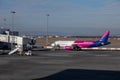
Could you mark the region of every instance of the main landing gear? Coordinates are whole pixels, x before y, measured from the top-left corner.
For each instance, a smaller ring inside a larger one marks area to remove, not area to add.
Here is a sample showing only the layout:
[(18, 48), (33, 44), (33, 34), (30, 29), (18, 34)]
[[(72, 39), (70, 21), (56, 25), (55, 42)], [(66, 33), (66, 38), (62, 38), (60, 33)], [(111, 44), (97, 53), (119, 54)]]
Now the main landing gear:
[(77, 45), (72, 45), (74, 51), (80, 51), (82, 49)]

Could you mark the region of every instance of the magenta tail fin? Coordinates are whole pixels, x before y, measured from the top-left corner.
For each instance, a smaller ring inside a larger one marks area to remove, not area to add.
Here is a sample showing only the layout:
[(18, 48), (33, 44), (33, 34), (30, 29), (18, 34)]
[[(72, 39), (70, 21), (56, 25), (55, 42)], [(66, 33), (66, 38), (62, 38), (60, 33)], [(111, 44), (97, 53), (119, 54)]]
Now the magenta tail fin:
[(108, 38), (109, 38), (110, 31), (106, 31), (102, 36), (100, 40), (100, 41), (104, 42), (108, 42)]

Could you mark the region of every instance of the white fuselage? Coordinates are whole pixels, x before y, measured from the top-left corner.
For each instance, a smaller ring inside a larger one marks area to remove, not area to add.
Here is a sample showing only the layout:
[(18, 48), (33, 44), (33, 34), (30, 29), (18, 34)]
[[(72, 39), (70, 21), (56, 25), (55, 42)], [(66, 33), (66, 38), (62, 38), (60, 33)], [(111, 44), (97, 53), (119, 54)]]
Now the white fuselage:
[(52, 47), (57, 46), (63, 47), (67, 46), (71, 46), (74, 42), (75, 41), (55, 41), (55, 42), (51, 44)]

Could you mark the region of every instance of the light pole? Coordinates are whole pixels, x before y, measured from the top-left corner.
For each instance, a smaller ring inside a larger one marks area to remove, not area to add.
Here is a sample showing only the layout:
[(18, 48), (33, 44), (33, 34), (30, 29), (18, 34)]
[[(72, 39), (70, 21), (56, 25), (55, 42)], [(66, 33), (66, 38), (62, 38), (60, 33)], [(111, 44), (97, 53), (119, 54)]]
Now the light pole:
[(46, 32), (46, 45), (48, 45), (48, 35), (49, 37), (48, 32), (48, 21), (49, 21), (48, 17), (51, 15), (47, 14), (46, 13), (47, 19), (47, 23)]
[(14, 16), (16, 12), (15, 11), (11, 11), (12, 15), (12, 31), (14, 31)]
[(4, 17), (3, 22), (4, 20), (4, 26), (3, 26), (5, 29), (6, 25), (6, 21), (7, 21)]
[(14, 41), (12, 36), (14, 31), (14, 16), (16, 12), (15, 11), (11, 11), (12, 15), (12, 25), (11, 34), (11, 38), (10, 36), (11, 40), (10, 38), (11, 42), (11, 51), (13, 48), (13, 41)]

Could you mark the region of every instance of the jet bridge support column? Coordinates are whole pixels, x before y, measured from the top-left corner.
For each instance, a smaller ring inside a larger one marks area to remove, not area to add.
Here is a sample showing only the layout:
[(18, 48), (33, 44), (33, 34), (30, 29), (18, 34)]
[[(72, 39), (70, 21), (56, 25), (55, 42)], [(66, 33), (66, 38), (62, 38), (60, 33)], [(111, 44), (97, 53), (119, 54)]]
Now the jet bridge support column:
[(21, 55), (23, 54), (23, 46), (19, 44), (16, 46), (19, 47), (18, 54)]

